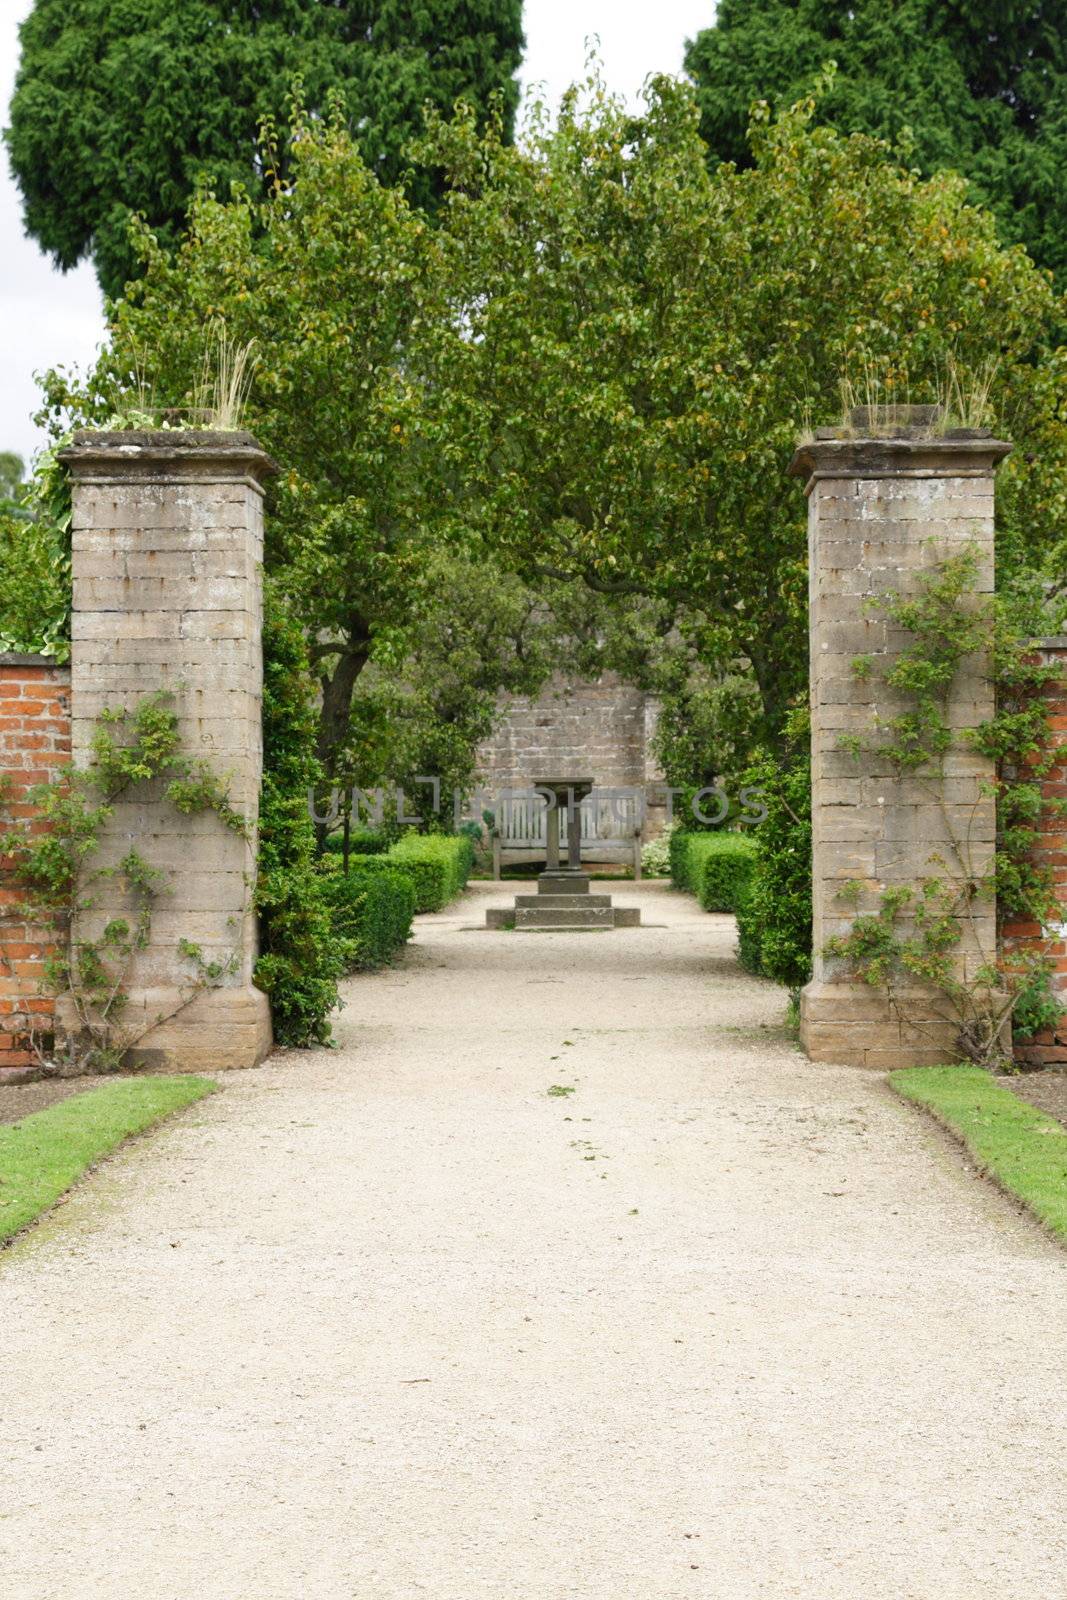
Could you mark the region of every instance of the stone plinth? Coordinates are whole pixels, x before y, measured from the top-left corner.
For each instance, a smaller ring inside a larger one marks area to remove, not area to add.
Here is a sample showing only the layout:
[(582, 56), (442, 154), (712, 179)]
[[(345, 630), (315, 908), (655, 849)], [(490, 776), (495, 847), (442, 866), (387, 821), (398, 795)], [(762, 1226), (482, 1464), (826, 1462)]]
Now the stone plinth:
[(641, 926), (640, 908), (615, 907), (611, 895), (591, 892), (590, 879), (580, 871), (572, 869), (551, 869), (539, 875), (537, 894), (517, 894), (513, 910), (490, 908), (486, 914), (486, 927), (491, 930), (513, 928), (517, 931), (558, 932), (571, 931), (602, 931)]
[[(101, 712), (134, 705), (156, 690), (171, 691), (185, 756), (205, 763), (226, 783), (230, 805), (249, 822), (248, 839), (226, 828), (212, 812), (183, 817), (155, 786), (118, 800), (101, 844), (100, 863), (117, 861), (132, 847), (165, 874), (164, 891), (156, 900), (149, 943), (135, 958), (122, 1022), (137, 1039), (130, 1063), (170, 1070), (211, 1070), (252, 1065), (268, 1052), (271, 1039), (268, 999), (251, 984), (257, 949), (253, 899), (261, 774), (263, 482), (274, 465), (247, 433), (159, 432), (79, 433), (63, 456), (73, 481), (73, 576), (72, 721), (74, 762), (85, 766)], [(236, 971), (194, 996), (197, 968), (179, 949), (184, 939), (201, 948), (205, 961), (236, 961)], [(128, 912), (119, 882), (102, 891), (93, 919)], [(60, 1020), (72, 1021), (69, 1002)]]
[[(994, 471), (1011, 447), (981, 432), (938, 432), (936, 415), (898, 416), (882, 436), (858, 437), (828, 429), (797, 451), (790, 471), (807, 479), (809, 515), (814, 941), (814, 977), (801, 996), (801, 1040), (813, 1060), (890, 1069), (953, 1060), (956, 1028), (943, 997), (934, 992), (901, 992), (897, 1006), (882, 992), (847, 974), (822, 953), (829, 938), (848, 933), (856, 915), (877, 911), (883, 891), (937, 874), (930, 858), (940, 850), (951, 855), (951, 837), (965, 837), (971, 870), (980, 875), (989, 869), (995, 846), (995, 803), (980, 787), (994, 776), (992, 763), (968, 745), (964, 732), (988, 719), (995, 709), (988, 660), (983, 656), (963, 663), (952, 688), (947, 720), (958, 733), (942, 778), (897, 776), (890, 761), (869, 751), (879, 740), (877, 722), (909, 708), (891, 699), (883, 675), (914, 640), (887, 620), (878, 597), (910, 594), (948, 558), (973, 548), (979, 560), (977, 592), (989, 597), (994, 582)], [(996, 953), (995, 905), (982, 899), (958, 951), (962, 971), (972, 972)], [(870, 656), (874, 667), (867, 679), (856, 676), (853, 661)], [(858, 904), (840, 897), (849, 881), (863, 885)], [(841, 741), (858, 736), (864, 751), (857, 757)]]

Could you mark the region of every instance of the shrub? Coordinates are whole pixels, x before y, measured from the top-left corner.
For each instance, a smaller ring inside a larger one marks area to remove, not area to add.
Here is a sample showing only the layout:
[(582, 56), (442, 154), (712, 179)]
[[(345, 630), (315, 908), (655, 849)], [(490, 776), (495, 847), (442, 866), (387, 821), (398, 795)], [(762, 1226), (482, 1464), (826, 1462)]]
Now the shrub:
[(761, 755), (745, 775), (744, 782), (760, 788), (768, 817), (753, 830), (757, 861), (749, 895), (738, 913), (740, 961), (749, 971), (774, 979), (795, 993), (810, 979), (812, 958), (812, 876), (810, 764), (805, 726), (798, 721), (793, 730), (797, 750), (786, 763), (768, 754)]
[(260, 827), (256, 906), (259, 915), (261, 952), (253, 980), (269, 996), (276, 1042), (294, 1047), (328, 1042), (331, 1034), (329, 1015), (340, 1003), (337, 984), (344, 968), (321, 878), (316, 869), (314, 828), (307, 806), (307, 790), (322, 778), (315, 754), (316, 715), (303, 633), (268, 585), (264, 621), (264, 777), (260, 803)]
[(703, 909), (710, 912), (738, 912), (749, 894), (756, 857), (755, 843), (746, 834), (712, 832), (689, 835), (687, 874), (692, 892), (696, 895)]
[[(353, 857), (377, 857), (386, 853), (391, 843), (389, 835), (383, 830), (368, 828), (360, 828), (351, 830), (349, 841), (349, 854)], [(326, 854), (341, 857), (344, 853), (344, 843), (342, 834), (336, 832), (326, 840), (324, 850)]]
[(668, 855), (671, 880), (674, 887), (683, 890), (688, 890), (692, 888), (689, 871), (690, 864), (689, 847), (690, 842), (695, 836), (679, 826), (674, 829), (669, 838)]
[(641, 854), (642, 872), (647, 877), (666, 877), (671, 871), (671, 859), (670, 850), (672, 838), (678, 827), (672, 824), (672, 829), (666, 830), (658, 837), (651, 840), (643, 845)]
[(404, 869), (391, 865), (379, 857), (372, 856), (351, 865), (348, 873), (332, 871), (323, 874), (324, 893), (330, 908), (334, 933), (348, 970), (370, 970), (387, 964), (404, 946), (410, 937), (415, 909), (415, 885), (412, 875)]
[(429, 835), (407, 834), (391, 847), (385, 859), (409, 873), (414, 880), (417, 911), (421, 913), (440, 910), (462, 891), (472, 870), (474, 854), (471, 840), (466, 834), (454, 835), (433, 834)]

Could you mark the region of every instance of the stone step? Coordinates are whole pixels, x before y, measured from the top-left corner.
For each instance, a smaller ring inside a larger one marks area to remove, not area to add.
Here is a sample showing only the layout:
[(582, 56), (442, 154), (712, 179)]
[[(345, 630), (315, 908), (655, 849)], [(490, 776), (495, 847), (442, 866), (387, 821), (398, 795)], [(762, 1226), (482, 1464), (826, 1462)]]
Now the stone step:
[(627, 927), (641, 927), (641, 907), (615, 907), (614, 912), (614, 924), (616, 928)]
[(599, 909), (610, 909), (612, 905), (612, 896), (604, 895), (565, 893), (541, 893), (534, 895), (517, 895), (515, 901), (516, 908), (549, 908), (563, 910), (569, 908), (593, 907)]
[(530, 929), (547, 926), (562, 929), (576, 929), (592, 927), (614, 928), (614, 914), (610, 905), (605, 907), (589, 906), (574, 906), (570, 908), (557, 908), (549, 906), (516, 907), (515, 915), (515, 929)]

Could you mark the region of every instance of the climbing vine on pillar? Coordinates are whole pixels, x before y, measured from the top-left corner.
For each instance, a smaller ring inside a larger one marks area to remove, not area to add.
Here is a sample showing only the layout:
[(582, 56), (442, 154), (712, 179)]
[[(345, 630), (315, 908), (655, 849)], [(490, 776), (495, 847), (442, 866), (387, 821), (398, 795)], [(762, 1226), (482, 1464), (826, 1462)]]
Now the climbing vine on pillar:
[[(887, 992), (907, 1023), (907, 1003), (900, 995), (917, 982), (939, 992), (955, 1029), (959, 1055), (988, 1067), (1011, 1062), (1007, 1031), (1013, 1018), (1019, 1031), (1034, 1032), (1060, 1013), (1049, 987), (1050, 963), (1032, 955), (1005, 956), (998, 941), (987, 949), (977, 908), (997, 897), (998, 919), (1021, 915), (1045, 925), (1062, 916), (1049, 873), (1031, 859), (1044, 813), (1067, 811), (1067, 802), (1045, 799), (1040, 782), (1051, 762), (1043, 689), (1059, 672), (1029, 648), (1042, 596), (1021, 590), (996, 599), (976, 593), (980, 556), (967, 548), (934, 568), (913, 596), (884, 595), (870, 605), (913, 639), (883, 674), (884, 687), (902, 709), (875, 720), (875, 740), (867, 746), (857, 735), (843, 735), (839, 744), (859, 761), (867, 750), (887, 760), (898, 781), (911, 780), (926, 786), (944, 821), (944, 840), (928, 855), (912, 886), (896, 885), (880, 892), (876, 909), (855, 917), (848, 932), (828, 940), (824, 954), (843, 961), (855, 976)], [(976, 857), (967, 825), (967, 806), (946, 802), (950, 757), (964, 739), (995, 763), (995, 775), (980, 792), (997, 800), (997, 845), (991, 859)], [(977, 727), (956, 732), (949, 719), (950, 698), (963, 662), (991, 647), (996, 694), (996, 715)], [(858, 655), (851, 665), (856, 680), (865, 681), (877, 671), (877, 658)], [(842, 885), (837, 899), (857, 906), (867, 886), (857, 879)]]
[[(42, 1069), (66, 1073), (115, 1070), (143, 1034), (167, 1019), (153, 1016), (139, 1029), (126, 1022), (126, 986), (132, 962), (148, 945), (154, 907), (167, 889), (167, 875), (132, 846), (116, 863), (100, 863), (101, 836), (117, 801), (148, 785), (161, 785), (168, 803), (184, 815), (212, 811), (223, 826), (245, 837), (247, 820), (230, 806), (225, 784), (205, 763), (191, 760), (182, 753), (178, 721), (166, 692), (157, 692), (133, 707), (103, 711), (92, 739), (90, 765), (85, 769), (69, 768), (51, 782), (31, 788), (24, 797), (37, 813), (30, 824), (15, 825), (11, 819), (0, 837), (0, 855), (8, 859), (25, 898), (18, 915), (50, 931), (55, 948), (44, 964), (43, 981), (53, 991), (70, 997), (77, 1021), (57, 1053), (45, 1038), (32, 1041)], [(189, 970), (180, 1007), (239, 969), (237, 954), (208, 959), (199, 945), (184, 938), (178, 948)], [(101, 887), (119, 881), (129, 908), (125, 915), (96, 915)]]

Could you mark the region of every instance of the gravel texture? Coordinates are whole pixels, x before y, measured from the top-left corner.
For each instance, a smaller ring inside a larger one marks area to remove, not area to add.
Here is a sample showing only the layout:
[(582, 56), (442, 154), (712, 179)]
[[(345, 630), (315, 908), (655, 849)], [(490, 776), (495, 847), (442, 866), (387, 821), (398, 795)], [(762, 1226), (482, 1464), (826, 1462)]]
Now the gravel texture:
[(1024, 1600), (1063, 1594), (1067, 1257), (994, 1190), (969, 1175), (955, 1147), (871, 1073), (807, 1065), (780, 1028), (782, 993), (737, 972), (732, 923), (655, 884), (616, 892), (661, 927), (594, 935), (487, 934), (475, 926), (502, 892), (483, 885), (450, 912), (418, 921), (417, 941), (402, 968), (352, 982), (336, 1053), (282, 1054), (121, 1154), (0, 1260), (4, 1360), (0, 1591), (5, 1600), (416, 1600), (745, 1600), (756, 1595), (824, 1600)]

